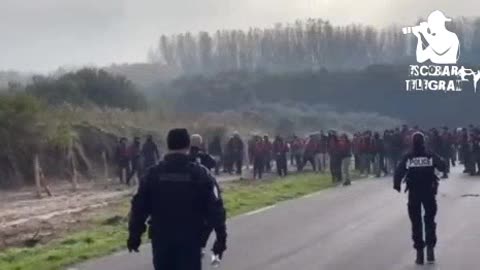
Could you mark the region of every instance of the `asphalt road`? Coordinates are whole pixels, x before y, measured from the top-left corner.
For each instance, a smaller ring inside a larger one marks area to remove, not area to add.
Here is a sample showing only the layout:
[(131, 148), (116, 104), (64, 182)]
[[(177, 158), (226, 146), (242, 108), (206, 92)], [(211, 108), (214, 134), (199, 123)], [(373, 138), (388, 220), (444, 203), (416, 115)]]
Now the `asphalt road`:
[[(461, 175), (457, 169), (447, 181), (442, 181), (438, 198), (439, 202), (437, 262), (435, 265), (415, 266), (413, 262), (414, 253), (410, 237), (410, 228), (406, 208), (406, 195), (393, 192), (391, 178), (371, 179), (357, 182), (349, 188), (340, 187), (324, 191), (296, 200), (281, 203), (271, 208), (237, 217), (229, 220), (229, 249), (219, 269), (236, 270), (385, 270), (429, 269), (462, 270), (480, 269), (476, 261), (480, 247), (480, 197), (463, 196), (467, 194), (480, 194), (480, 179)], [(123, 252), (75, 267), (80, 270), (152, 270), (149, 246), (144, 246), (140, 254), (130, 254)], [(205, 261), (206, 269), (213, 269)]]

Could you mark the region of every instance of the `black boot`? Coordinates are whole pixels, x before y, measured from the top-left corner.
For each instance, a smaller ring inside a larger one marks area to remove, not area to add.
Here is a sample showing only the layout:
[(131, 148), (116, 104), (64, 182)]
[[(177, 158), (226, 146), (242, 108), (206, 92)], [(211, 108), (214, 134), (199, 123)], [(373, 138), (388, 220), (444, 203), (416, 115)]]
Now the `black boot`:
[(435, 262), (435, 258), (434, 249), (433, 247), (427, 247), (427, 262), (429, 263), (433, 263)]
[(422, 249), (417, 249), (416, 258), (415, 264), (416, 263), (418, 265), (423, 265), (424, 263), (424, 250)]

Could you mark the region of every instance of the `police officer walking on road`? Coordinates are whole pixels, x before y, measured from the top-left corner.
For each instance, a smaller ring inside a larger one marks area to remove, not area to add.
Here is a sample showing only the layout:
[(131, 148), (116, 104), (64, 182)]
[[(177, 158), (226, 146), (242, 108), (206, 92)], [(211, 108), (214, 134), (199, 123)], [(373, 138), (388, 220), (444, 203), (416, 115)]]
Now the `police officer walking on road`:
[[(435, 261), (434, 249), (437, 241), (435, 217), (437, 212), (437, 206), (436, 197), (438, 186), (438, 178), (435, 173), (435, 168), (442, 172), (446, 172), (446, 164), (439, 156), (426, 150), (425, 145), (425, 138), (422, 133), (417, 132), (412, 135), (412, 150), (405, 155), (395, 171), (394, 180), (394, 189), (401, 193), (401, 182), (405, 177), (408, 193), (409, 191), (408, 206), (408, 211), (412, 226), (412, 237), (417, 254), (415, 263), (420, 265), (424, 264), (424, 248), (427, 247), (427, 262), (432, 263)], [(425, 213), (424, 217), (425, 239), (423, 235), (424, 230), (422, 219), (422, 205)]]
[(146, 230), (146, 221), (149, 220), (149, 235), (152, 245), (154, 270), (202, 270), (201, 259), (202, 239), (206, 223), (215, 229), (217, 237), (212, 250), (216, 256), (221, 258), (226, 248), (226, 213), (220, 199), (215, 180), (208, 169), (196, 162), (192, 162), (189, 155), (190, 143), (190, 137), (186, 129), (173, 129), (168, 134), (167, 141), (169, 152), (159, 164), (151, 168), (145, 177), (132, 201), (129, 229), (129, 237), (127, 243), (128, 250), (137, 252), (141, 243), (141, 236)]

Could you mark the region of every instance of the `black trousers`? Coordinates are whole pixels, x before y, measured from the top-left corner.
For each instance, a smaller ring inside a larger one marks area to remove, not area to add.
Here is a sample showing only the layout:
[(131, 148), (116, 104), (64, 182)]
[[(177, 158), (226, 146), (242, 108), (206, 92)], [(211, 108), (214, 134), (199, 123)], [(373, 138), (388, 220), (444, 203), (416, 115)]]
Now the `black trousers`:
[(355, 170), (360, 170), (360, 159), (358, 154), (354, 154), (354, 166)]
[(271, 167), (272, 169), (271, 162), (271, 157), (268, 153), (264, 158), (264, 164), (265, 168), (264, 169), (265, 172), (271, 172)]
[(287, 160), (286, 155), (277, 155), (276, 158), (276, 162), (277, 172), (279, 176), (286, 176), (287, 174)]
[(236, 174), (239, 175), (243, 174), (242, 173), (243, 160), (242, 157), (236, 157), (234, 161), (234, 165), (236, 170)]
[[(429, 247), (435, 247), (437, 240), (435, 219), (437, 212), (436, 192), (432, 191), (409, 191), (408, 211), (412, 226), (412, 241), (413, 239), (415, 249), (422, 249), (426, 246)], [(424, 211), (423, 223), (422, 220), (422, 206)], [(424, 235), (424, 230), (425, 232), (425, 238)]]
[(126, 184), (129, 185), (130, 185), (131, 178), (132, 178), (136, 173), (138, 178), (139, 177), (141, 176), (141, 162), (139, 157), (135, 158), (134, 157), (131, 161), (131, 168), (126, 180)]
[(183, 244), (173, 243), (166, 243), (162, 241), (156, 241), (152, 239), (153, 264), (155, 270), (201, 270), (202, 267), (201, 262), (201, 246), (192, 245), (192, 246)]
[(301, 167), (303, 169), (307, 163), (310, 163), (312, 167), (313, 171), (316, 171), (316, 164), (315, 159), (313, 155), (307, 155), (309, 156), (304, 156), (303, 159), (303, 163)]
[(256, 179), (261, 179), (262, 177), (263, 172), (264, 168), (264, 158), (260, 156), (256, 156), (258, 157), (254, 157), (253, 166), (253, 178)]
[(294, 155), (295, 162), (297, 169), (297, 171), (301, 171), (303, 168), (302, 163), (303, 165), (302, 155), (300, 154), (294, 154), (293, 157)]
[(443, 158), (446, 163), (447, 168), (446, 172), (449, 173), (450, 171), (450, 159), (451, 161), (450, 153), (443, 152), (441, 153), (440, 154), (442, 158)]
[(332, 182), (341, 182), (342, 180), (342, 172), (341, 168), (342, 164), (342, 157), (339, 157), (341, 156), (335, 154), (331, 154), (330, 157), (330, 170), (332, 177)]

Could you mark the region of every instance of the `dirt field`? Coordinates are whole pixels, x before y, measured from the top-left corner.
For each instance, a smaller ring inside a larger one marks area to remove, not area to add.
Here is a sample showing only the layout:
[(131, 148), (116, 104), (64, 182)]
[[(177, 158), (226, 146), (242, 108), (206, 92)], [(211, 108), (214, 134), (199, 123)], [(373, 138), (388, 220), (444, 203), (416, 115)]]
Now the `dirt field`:
[(113, 184), (104, 184), (82, 183), (79, 190), (72, 192), (70, 185), (59, 185), (52, 187), (53, 197), (45, 197), (41, 199), (37, 198), (33, 188), (28, 188), (18, 191), (0, 192), (0, 249), (12, 246), (30, 246), (38, 243), (45, 242), (56, 236), (71, 230), (76, 230), (86, 225), (86, 221), (92, 220), (94, 218), (103, 214), (108, 213), (108, 209), (116, 206), (134, 193), (135, 188), (128, 188)]
[[(50, 187), (53, 193), (53, 197), (45, 197), (38, 199), (34, 188), (27, 188), (17, 191), (0, 191), (0, 250), (10, 247), (19, 246), (17, 247), (32, 246), (41, 243), (45, 243), (53, 239), (89, 226), (96, 226), (92, 220), (102, 218), (107, 219), (113, 217), (111, 212), (118, 212), (118, 207), (125, 204), (136, 191), (135, 187), (130, 188), (111, 182), (100, 183), (82, 182), (76, 192), (72, 192), (72, 186), (68, 184), (58, 184)], [(227, 182), (238, 180), (241, 176), (233, 175), (223, 175), (216, 178), (220, 182)], [(244, 169), (243, 178), (251, 178), (251, 170)], [(274, 177), (274, 174), (266, 174), (266, 178)]]

